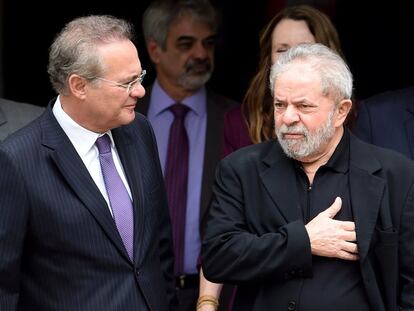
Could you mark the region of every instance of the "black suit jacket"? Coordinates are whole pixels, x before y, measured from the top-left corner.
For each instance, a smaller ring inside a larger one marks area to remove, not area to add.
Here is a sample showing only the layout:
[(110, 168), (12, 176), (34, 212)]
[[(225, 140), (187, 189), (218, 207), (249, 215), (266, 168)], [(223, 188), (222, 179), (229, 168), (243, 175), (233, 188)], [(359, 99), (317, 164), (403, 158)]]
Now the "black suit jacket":
[[(212, 186), (214, 182), (214, 173), (217, 164), (223, 155), (223, 144), (224, 138), (223, 129), (224, 125), (223, 121), (225, 112), (238, 104), (236, 102), (213, 92), (207, 88), (207, 121), (204, 160), (200, 206), (200, 230), (202, 231), (205, 225), (207, 212), (211, 201), (212, 193)], [(145, 115), (147, 114), (150, 102), (152, 87), (147, 90), (146, 96), (137, 103), (136, 110)]]
[(0, 98), (0, 141), (4, 140), (7, 136), (24, 126), (42, 114), (45, 108), (29, 104), (16, 102)]
[(400, 152), (410, 158), (414, 160), (414, 87), (396, 91), (383, 93), (362, 101), (358, 113), (358, 117), (354, 132), (358, 137), (370, 143), (383, 147), (393, 149)]
[(115, 143), (133, 196), (134, 214), (134, 261), (129, 259), (106, 202), (70, 141), (54, 117), (50, 104), (45, 113), (33, 123), (8, 138), (0, 147), (0, 310), (40, 310), (44, 311), (103, 310), (174, 310), (176, 305), (173, 275), (173, 256), (169, 215), (154, 136), (148, 121), (138, 113), (135, 121), (129, 125), (112, 130)]
[[(293, 164), (284, 154), (279, 144), (275, 140), (244, 148), (226, 157), (218, 166), (214, 191), (215, 195), (210, 212), (202, 252), (204, 273), (208, 279), (218, 282), (233, 282), (238, 284), (235, 310), (272, 310), (273, 301), (280, 301), (288, 307), (291, 300), (299, 295), (301, 280), (312, 276), (312, 258), (309, 239), (300, 212)], [(372, 310), (379, 311), (414, 310), (414, 163), (395, 152), (364, 143), (351, 134), (350, 145), (350, 187), (351, 203), (356, 229), (362, 279)]]

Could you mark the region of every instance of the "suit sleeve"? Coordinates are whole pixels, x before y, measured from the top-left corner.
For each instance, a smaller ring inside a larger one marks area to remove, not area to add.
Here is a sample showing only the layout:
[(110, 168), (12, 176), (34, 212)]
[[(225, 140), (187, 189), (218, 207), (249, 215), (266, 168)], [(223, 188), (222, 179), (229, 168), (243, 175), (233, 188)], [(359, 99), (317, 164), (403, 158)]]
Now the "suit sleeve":
[(250, 228), (247, 210), (254, 211), (255, 206), (245, 206), (244, 196), (248, 194), (242, 192), (241, 178), (226, 157), (218, 166), (214, 188), (214, 197), (211, 207), (202, 249), (202, 256), (203, 268), (206, 278), (214, 282), (230, 283), (249, 282), (272, 280), (284, 280), (296, 277), (304, 277), (312, 275), (312, 259), (309, 239), (303, 223), (299, 220), (285, 224), (273, 232), (270, 229), (268, 233), (259, 235)]
[(401, 218), (399, 241), (399, 260), (400, 300), (400, 309), (398, 310), (405, 311), (414, 310), (414, 185), (412, 185), (408, 196), (406, 202)]
[(159, 233), (160, 237), (159, 242), (159, 246), (160, 260), (163, 271), (167, 292), (170, 309), (172, 311), (177, 310), (178, 306), (178, 302), (176, 298), (174, 267), (174, 258), (171, 223), (169, 211), (163, 177), (159, 159), (155, 136), (149, 122), (147, 121), (148, 128), (150, 132), (152, 142), (154, 159), (156, 159), (157, 165), (157, 174), (160, 182), (159, 193), (162, 212), (160, 215), (160, 222)]
[(5, 311), (17, 310), (20, 282), (20, 270), (24, 239), (27, 225), (29, 203), (26, 196), (24, 183), (20, 173), (12, 161), (12, 157), (8, 155), (0, 148), (0, 246), (0, 310)]
[(363, 102), (361, 102), (360, 108), (359, 108), (357, 120), (353, 132), (356, 136), (365, 141), (365, 142), (372, 143), (372, 132), (371, 117), (369, 108), (367, 103)]

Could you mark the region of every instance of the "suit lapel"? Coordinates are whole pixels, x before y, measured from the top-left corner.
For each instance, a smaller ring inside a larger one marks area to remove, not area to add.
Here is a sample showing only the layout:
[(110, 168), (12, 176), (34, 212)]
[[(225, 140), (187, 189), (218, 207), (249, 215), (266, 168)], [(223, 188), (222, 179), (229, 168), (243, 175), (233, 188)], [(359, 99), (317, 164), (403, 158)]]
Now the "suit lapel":
[(279, 145), (276, 142), (272, 142), (272, 147), (267, 155), (263, 160), (267, 167), (260, 175), (261, 180), (270, 196), (277, 207), (285, 219), (287, 223), (295, 220), (302, 219), (301, 211), (298, 199), (299, 195), (297, 191), (296, 179), (296, 175), (290, 159), (285, 156)]
[(42, 144), (51, 149), (51, 158), (62, 175), (68, 184), (76, 194), (85, 207), (90, 211), (109, 238), (128, 261), (129, 259), (126, 251), (113, 219), (110, 213), (106, 202), (75, 149), (66, 135), (54, 117), (51, 108), (50, 104), (48, 110), (45, 114), (41, 122), (42, 130)]
[(207, 91), (207, 121), (203, 169), (202, 183), (200, 205), (200, 220), (204, 220), (212, 197), (212, 186), (214, 182), (216, 164), (217, 165), (222, 156), (223, 144), (222, 137), (223, 139), (223, 122), (226, 106), (214, 97), (216, 96), (209, 91)]
[(364, 260), (368, 252), (374, 230), (378, 220), (378, 215), (382, 201), (385, 188), (385, 182), (380, 178), (372, 174), (381, 169), (381, 165), (363, 143), (351, 135), (350, 170), (349, 174), (351, 203), (356, 229), (358, 248), (361, 264)]
[(411, 155), (411, 158), (414, 159), (414, 108), (408, 106), (405, 115), (405, 119), (404, 124), (408, 140), (408, 143)]

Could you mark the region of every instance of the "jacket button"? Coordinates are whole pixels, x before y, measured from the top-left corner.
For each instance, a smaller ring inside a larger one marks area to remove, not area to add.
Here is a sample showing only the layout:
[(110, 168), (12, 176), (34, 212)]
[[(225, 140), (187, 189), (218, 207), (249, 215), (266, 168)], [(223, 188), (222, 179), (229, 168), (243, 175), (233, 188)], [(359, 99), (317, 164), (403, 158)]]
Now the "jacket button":
[(138, 277), (140, 273), (140, 272), (138, 268), (135, 268), (135, 273)]
[(292, 311), (296, 310), (296, 305), (295, 301), (290, 301), (288, 304), (287, 310)]

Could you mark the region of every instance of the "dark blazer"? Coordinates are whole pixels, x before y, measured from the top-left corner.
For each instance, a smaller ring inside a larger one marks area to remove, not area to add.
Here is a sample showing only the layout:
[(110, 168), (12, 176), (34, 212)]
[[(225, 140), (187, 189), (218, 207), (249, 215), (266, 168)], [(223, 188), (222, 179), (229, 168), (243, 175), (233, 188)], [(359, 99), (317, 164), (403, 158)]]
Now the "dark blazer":
[(22, 103), (12, 101), (0, 98), (0, 141), (4, 140), (6, 137), (18, 129), (24, 126), (42, 114), (45, 108), (38, 106)]
[(353, 132), (360, 138), (370, 143), (383, 147), (393, 149), (400, 152), (410, 158), (414, 160), (414, 87), (396, 91), (383, 93), (370, 98), (361, 102), (359, 109), (357, 122)]
[(173, 256), (169, 215), (154, 136), (148, 121), (137, 113), (136, 120), (129, 125), (112, 130), (115, 143), (132, 193), (134, 206), (134, 261), (129, 259), (106, 202), (70, 141), (54, 117), (51, 103), (42, 116), (4, 141), (0, 148), (0, 310), (85, 311), (118, 310), (175, 310), (176, 303), (173, 276)]
[[(214, 173), (217, 164), (222, 157), (223, 151), (223, 121), (225, 112), (230, 108), (238, 104), (232, 100), (217, 94), (208, 89), (207, 90), (207, 122), (204, 161), (203, 171), (202, 186), (200, 205), (200, 219), (201, 223), (200, 227), (201, 231), (206, 221), (206, 217), (212, 195), (212, 187), (214, 180)], [(142, 114), (146, 115), (148, 111), (152, 88), (151, 87), (147, 89), (146, 96), (137, 103), (136, 110)]]
[(249, 136), (247, 125), (242, 114), (241, 105), (238, 105), (225, 113), (224, 118), (224, 155), (227, 155), (239, 149), (248, 145), (253, 144)]
[[(312, 275), (312, 258), (309, 241), (300, 212), (294, 169), (291, 161), (286, 157), (277, 141), (273, 140), (238, 150), (221, 161), (218, 167), (214, 189), (215, 194), (211, 208), (202, 250), (204, 274), (212, 281), (237, 283), (238, 287), (234, 310), (259, 311), (273, 310), (274, 300), (291, 307), (290, 298), (299, 295), (301, 280)], [(372, 310), (379, 311), (414, 310), (414, 163), (396, 152), (367, 144), (351, 135), (350, 144), (350, 168), (349, 172), (351, 203), (356, 229), (362, 279)]]

